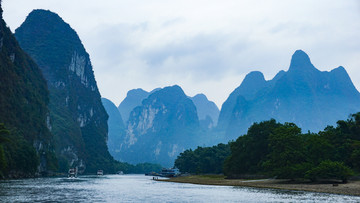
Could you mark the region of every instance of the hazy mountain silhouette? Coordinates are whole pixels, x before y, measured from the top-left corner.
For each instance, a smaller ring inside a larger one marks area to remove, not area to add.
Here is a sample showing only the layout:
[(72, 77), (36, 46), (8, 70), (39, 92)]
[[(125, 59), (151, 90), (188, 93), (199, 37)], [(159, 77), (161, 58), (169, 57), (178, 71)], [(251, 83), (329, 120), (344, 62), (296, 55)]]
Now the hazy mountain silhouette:
[(130, 113), (136, 106), (140, 106), (143, 99), (147, 98), (148, 97), (150, 93), (140, 88), (136, 89), (135, 89), (128, 91), (126, 98), (122, 101), (118, 107), (118, 108), (125, 123), (128, 121)]
[(130, 112), (136, 107), (141, 105), (143, 100), (149, 96), (152, 93), (162, 88), (157, 88), (153, 90), (150, 92), (148, 92), (140, 88), (136, 89), (135, 89), (128, 91), (126, 98), (122, 101), (118, 107), (124, 122), (124, 124), (126, 124), (129, 118)]
[(125, 127), (120, 113), (118, 109), (113, 102), (105, 98), (102, 98), (102, 103), (106, 111), (109, 116), (108, 123), (108, 135), (107, 144), (109, 152), (116, 160), (120, 160), (121, 158), (120, 154), (119, 153), (119, 149), (122, 141), (123, 141), (125, 134)]
[(306, 53), (298, 49), (292, 57), (290, 66), (288, 72), (280, 71), (272, 80), (266, 81), (261, 72), (252, 72), (247, 75), (241, 85), (233, 91), (229, 97), (224, 103), (220, 112), (218, 129), (226, 131), (226, 139), (233, 139), (246, 132), (248, 127), (253, 123), (273, 118), (280, 122), (293, 122), (304, 130), (317, 131), (321, 130), (328, 125), (334, 125), (338, 119), (346, 119), (351, 113), (358, 112), (360, 108), (360, 94), (356, 89), (347, 73), (343, 67), (339, 67), (329, 72), (325, 71), (320, 71), (314, 67)]
[(208, 100), (206, 96), (203, 94), (198, 94), (193, 97), (191, 97), (191, 99), (195, 105), (197, 109), (198, 119), (199, 117), (200, 124), (202, 127), (210, 129), (216, 126), (217, 124), (218, 119), (220, 111), (214, 102)]

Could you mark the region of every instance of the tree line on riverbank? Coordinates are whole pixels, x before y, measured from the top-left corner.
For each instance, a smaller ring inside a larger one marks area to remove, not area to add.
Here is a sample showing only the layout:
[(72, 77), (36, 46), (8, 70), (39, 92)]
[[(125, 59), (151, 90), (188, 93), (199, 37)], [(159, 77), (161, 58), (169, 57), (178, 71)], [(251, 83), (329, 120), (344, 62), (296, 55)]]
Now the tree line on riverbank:
[[(197, 173), (223, 173), (228, 177), (233, 178), (242, 177), (245, 175), (263, 175), (280, 178), (294, 179), (303, 178), (315, 181), (319, 179), (339, 179), (345, 181), (355, 173), (360, 172), (360, 113), (351, 115), (347, 121), (342, 120), (338, 121), (336, 127), (328, 126), (324, 130), (317, 133), (301, 133), (301, 129), (293, 123), (280, 124), (273, 119), (253, 124), (245, 135), (238, 137), (236, 141), (211, 147), (198, 147), (195, 151), (187, 150), (180, 154), (175, 162), (175, 166), (179, 168), (182, 172)], [(230, 149), (226, 156), (226, 148)]]
[(223, 163), (226, 158), (230, 155), (230, 146), (227, 144), (223, 144), (221, 143), (217, 145), (212, 147), (199, 147), (195, 150), (189, 149), (180, 154), (175, 161), (175, 165), (179, 170), (183, 172), (194, 173), (216, 173), (214, 174), (222, 173), (223, 169)]

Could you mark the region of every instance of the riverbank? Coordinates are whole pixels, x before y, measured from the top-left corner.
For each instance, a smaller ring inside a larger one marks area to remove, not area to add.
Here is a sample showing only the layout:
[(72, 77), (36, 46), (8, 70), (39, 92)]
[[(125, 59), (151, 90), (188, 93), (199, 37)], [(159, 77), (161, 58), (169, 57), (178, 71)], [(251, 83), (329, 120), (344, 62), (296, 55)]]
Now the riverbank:
[(225, 179), (225, 176), (217, 175), (194, 175), (190, 176), (178, 177), (167, 179), (160, 179), (156, 181), (159, 181), (196, 184), (209, 185), (233, 186), (250, 187), (262, 188), (281, 189), (290, 190), (305, 191), (327, 193), (340, 194), (349, 195), (360, 196), (360, 181), (350, 181), (346, 184), (340, 183), (336, 184), (328, 183), (312, 183), (308, 182), (300, 183), (295, 183), (288, 180), (274, 179), (259, 179), (255, 180), (235, 179)]

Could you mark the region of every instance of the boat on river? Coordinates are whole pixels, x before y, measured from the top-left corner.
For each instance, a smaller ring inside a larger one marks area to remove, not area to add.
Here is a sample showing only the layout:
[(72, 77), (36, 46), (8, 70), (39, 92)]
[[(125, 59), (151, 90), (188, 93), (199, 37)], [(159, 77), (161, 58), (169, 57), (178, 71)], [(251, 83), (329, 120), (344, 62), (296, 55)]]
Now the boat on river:
[(98, 170), (97, 173), (98, 176), (102, 176), (103, 174), (103, 170)]
[(180, 169), (174, 168), (163, 168), (160, 174), (163, 177), (176, 177), (180, 175), (181, 174), (179, 170)]
[(73, 168), (70, 168), (68, 171), (68, 178), (77, 178), (77, 171), (78, 173), (77, 167)]

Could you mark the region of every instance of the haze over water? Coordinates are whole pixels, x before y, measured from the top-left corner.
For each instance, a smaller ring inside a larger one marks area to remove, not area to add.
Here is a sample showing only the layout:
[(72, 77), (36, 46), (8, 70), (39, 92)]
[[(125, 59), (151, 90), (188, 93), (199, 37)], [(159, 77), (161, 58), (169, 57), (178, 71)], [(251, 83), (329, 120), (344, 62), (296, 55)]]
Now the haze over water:
[(83, 176), (77, 179), (57, 178), (44, 178), (3, 181), (0, 182), (0, 202), (42, 202), (46, 201), (67, 202), (360, 202), (360, 197), (341, 195), (295, 191), (238, 187), (224, 186), (210, 186), (153, 181), (151, 176), (137, 175), (106, 175), (101, 177), (93, 176)]

